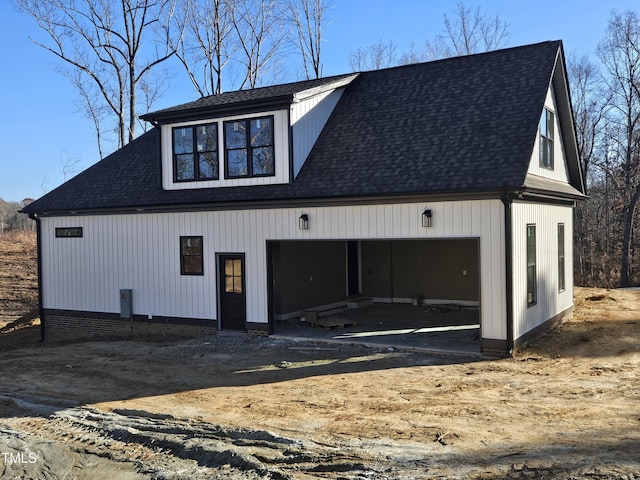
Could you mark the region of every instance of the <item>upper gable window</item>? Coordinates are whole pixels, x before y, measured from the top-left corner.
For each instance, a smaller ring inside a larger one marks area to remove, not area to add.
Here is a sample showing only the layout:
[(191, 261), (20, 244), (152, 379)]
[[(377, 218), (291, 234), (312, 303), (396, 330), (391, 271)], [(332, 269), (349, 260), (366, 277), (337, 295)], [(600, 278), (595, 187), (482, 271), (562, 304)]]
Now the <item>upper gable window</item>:
[(554, 113), (551, 111), (545, 108), (540, 121), (540, 167), (551, 170), (553, 170), (554, 166)]
[(217, 123), (205, 124), (173, 128), (173, 150), (174, 178), (175, 182), (206, 180), (214, 180), (219, 179)]
[(268, 176), (275, 176), (274, 129), (274, 121), (273, 116), (236, 120), (224, 122), (225, 160), (225, 178)]

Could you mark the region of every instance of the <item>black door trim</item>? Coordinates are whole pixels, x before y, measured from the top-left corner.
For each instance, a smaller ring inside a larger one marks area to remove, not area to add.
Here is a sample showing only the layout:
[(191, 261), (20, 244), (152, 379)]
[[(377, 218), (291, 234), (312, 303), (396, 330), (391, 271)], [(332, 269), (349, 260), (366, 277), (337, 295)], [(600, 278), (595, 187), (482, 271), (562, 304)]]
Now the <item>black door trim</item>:
[[(217, 253), (218, 287), (218, 307), (219, 329), (224, 330), (246, 330), (246, 302), (245, 253)], [(232, 269), (226, 272), (227, 267)], [(240, 260), (239, 264), (234, 261)]]

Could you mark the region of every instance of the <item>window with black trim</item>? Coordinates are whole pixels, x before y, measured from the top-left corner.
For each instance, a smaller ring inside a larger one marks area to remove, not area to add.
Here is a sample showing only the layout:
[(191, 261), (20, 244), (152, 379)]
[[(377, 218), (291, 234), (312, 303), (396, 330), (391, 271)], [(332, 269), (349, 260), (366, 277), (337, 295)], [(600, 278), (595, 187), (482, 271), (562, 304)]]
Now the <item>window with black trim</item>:
[(545, 108), (542, 114), (539, 131), (540, 135), (540, 167), (552, 170), (554, 169), (554, 113), (546, 108)]
[(180, 236), (180, 249), (181, 271), (181, 275), (203, 275), (203, 236)]
[(79, 238), (83, 237), (83, 227), (55, 227), (55, 237), (60, 238)]
[(536, 260), (536, 226), (533, 224), (528, 224), (527, 227), (526, 249), (527, 257), (527, 301), (528, 307), (537, 303), (537, 283)]
[(269, 176), (275, 175), (274, 126), (273, 116), (265, 117), (236, 120), (224, 122), (225, 160), (225, 178)]
[(215, 180), (219, 179), (218, 154), (218, 131), (216, 123), (179, 127), (173, 127), (173, 145), (174, 181), (179, 182), (206, 180)]
[(558, 225), (557, 239), (558, 245), (558, 288), (559, 292), (565, 291), (565, 234), (564, 236), (565, 231), (564, 224), (560, 223)]

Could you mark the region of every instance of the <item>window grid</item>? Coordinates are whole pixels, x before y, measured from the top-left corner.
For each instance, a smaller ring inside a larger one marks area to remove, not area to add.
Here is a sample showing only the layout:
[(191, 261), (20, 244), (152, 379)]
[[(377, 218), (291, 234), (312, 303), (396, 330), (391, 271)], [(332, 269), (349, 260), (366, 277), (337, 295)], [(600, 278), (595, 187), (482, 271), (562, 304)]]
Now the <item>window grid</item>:
[(225, 155), (225, 178), (275, 176), (274, 121), (272, 116), (264, 117), (226, 121), (224, 123)]
[(173, 128), (173, 138), (172, 143), (174, 170), (174, 182), (182, 182), (208, 180), (215, 180), (219, 179), (218, 156), (218, 144), (217, 123), (205, 124)]
[(542, 114), (539, 131), (540, 131), (540, 167), (551, 170), (555, 169), (554, 168), (554, 113), (546, 108), (545, 108)]
[(182, 275), (204, 275), (203, 262), (203, 236), (180, 236), (180, 250), (181, 272)]
[(242, 259), (225, 259), (224, 271), (225, 279), (225, 293), (232, 293), (243, 294)]

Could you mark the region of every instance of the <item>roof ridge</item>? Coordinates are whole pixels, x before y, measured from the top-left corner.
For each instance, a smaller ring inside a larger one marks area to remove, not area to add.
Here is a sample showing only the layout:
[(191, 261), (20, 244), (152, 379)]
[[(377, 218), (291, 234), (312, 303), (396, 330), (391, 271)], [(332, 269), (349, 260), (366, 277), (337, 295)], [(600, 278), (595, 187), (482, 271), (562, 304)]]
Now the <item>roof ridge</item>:
[(376, 69), (366, 70), (353, 73), (367, 74), (374, 72), (382, 72), (397, 69), (420, 66), (427, 64), (432, 64), (457, 61), (457, 60), (466, 59), (474, 57), (487, 56), (499, 54), (503, 54), (507, 52), (524, 49), (545, 45), (554, 44), (562, 45), (562, 40), (549, 40), (545, 41), (529, 44), (503, 48), (487, 51), (435, 59), (422, 62), (416, 62)]

